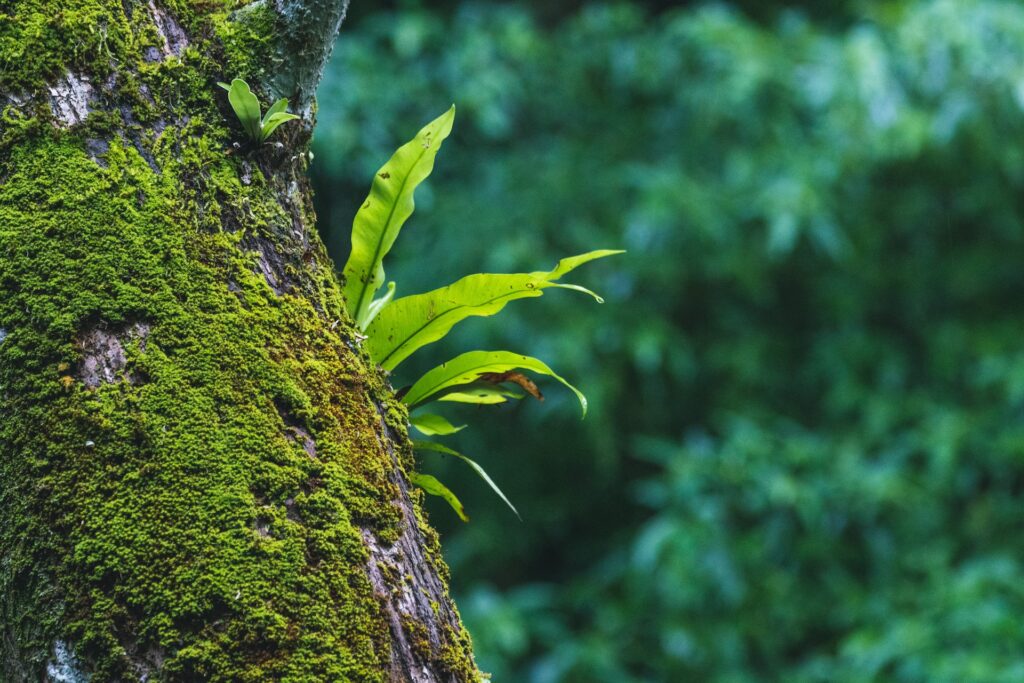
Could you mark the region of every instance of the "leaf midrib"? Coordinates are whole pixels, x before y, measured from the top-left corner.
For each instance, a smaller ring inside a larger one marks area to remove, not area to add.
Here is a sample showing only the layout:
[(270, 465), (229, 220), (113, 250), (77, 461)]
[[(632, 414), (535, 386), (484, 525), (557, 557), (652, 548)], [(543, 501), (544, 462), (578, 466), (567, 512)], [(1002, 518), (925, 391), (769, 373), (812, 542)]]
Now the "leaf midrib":
[[(496, 363), (492, 362), (490, 363), (482, 363), (471, 367), (464, 371), (458, 373), (455, 376), (464, 374), (469, 372), (473, 372), (480, 369)], [(430, 391), (423, 393), (423, 398), (429, 397), (434, 392), (447, 380), (443, 380), (430, 387)], [(451, 380), (451, 377), (447, 378)], [(419, 403), (420, 401), (415, 402)]]
[[(463, 308), (479, 308), (530, 289), (528, 288), (520, 288), (520, 289), (489, 299), (481, 303), (475, 304), (460, 304), (444, 311), (429, 319), (414, 331), (408, 335), (400, 342), (379, 362), (382, 366), (393, 356), (414, 338), (424, 330), (442, 318)], [(535, 291), (539, 291), (545, 287), (539, 283)]]
[[(384, 239), (388, 232), (400, 199), (413, 172), (426, 154), (429, 148), (425, 148), (416, 159), (409, 171), (403, 178), (396, 197), (396, 201), (392, 203), (392, 205), (385, 223), (385, 228), (377, 242), (373, 256), (371, 260), (371, 269), (376, 262), (381, 250)], [(363, 284), (357, 304), (354, 309), (354, 316), (358, 317), (362, 304), (365, 299), (366, 293), (369, 289), (369, 281), (361, 283)], [(373, 276), (369, 273), (367, 273), (368, 278)]]

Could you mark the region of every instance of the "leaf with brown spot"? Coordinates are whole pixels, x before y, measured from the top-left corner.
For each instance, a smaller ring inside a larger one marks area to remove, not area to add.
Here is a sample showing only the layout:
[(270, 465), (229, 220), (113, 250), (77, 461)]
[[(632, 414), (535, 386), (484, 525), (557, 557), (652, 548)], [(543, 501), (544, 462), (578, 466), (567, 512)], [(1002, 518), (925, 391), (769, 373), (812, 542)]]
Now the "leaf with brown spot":
[(494, 384), (498, 384), (509, 382), (516, 384), (529, 394), (539, 401), (544, 402), (544, 396), (534, 382), (527, 376), (521, 372), (513, 371), (507, 371), (502, 373), (490, 372), (481, 374), (478, 379)]
[(578, 399), (585, 417), (587, 404), (585, 396), (540, 360), (526, 356), (505, 351), (471, 351), (463, 354), (429, 371), (418, 380), (401, 399), (404, 403), (414, 409), (433, 400), (441, 399), (448, 390), (462, 391), (467, 385), (477, 382), (481, 376), (487, 373), (503, 374), (510, 371), (522, 369), (552, 377), (570, 389)]

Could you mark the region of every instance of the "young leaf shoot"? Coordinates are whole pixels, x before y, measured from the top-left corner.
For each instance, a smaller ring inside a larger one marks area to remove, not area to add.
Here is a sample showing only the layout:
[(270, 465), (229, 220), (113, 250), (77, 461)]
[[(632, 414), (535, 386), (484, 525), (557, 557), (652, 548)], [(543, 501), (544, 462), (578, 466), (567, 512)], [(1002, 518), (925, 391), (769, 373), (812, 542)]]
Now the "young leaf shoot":
[(280, 125), (288, 121), (300, 118), (299, 116), (287, 112), (288, 101), (286, 97), (278, 100), (267, 110), (265, 115), (261, 117), (261, 106), (258, 99), (252, 91), (246, 81), (236, 78), (229, 84), (220, 81), (218, 85), (228, 91), (228, 98), (231, 106), (248, 137), (258, 144), (264, 143)]

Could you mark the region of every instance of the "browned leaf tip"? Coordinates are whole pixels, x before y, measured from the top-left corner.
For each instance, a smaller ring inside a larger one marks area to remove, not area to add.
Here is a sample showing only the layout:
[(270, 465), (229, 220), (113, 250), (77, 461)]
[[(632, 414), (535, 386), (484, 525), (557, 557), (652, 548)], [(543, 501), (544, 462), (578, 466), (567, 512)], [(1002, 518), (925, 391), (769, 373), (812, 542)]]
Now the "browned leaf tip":
[(535, 383), (528, 377), (522, 373), (514, 371), (509, 371), (502, 373), (483, 373), (478, 378), (489, 383), (498, 384), (508, 382), (516, 384), (529, 394), (539, 401), (544, 401), (544, 397)]

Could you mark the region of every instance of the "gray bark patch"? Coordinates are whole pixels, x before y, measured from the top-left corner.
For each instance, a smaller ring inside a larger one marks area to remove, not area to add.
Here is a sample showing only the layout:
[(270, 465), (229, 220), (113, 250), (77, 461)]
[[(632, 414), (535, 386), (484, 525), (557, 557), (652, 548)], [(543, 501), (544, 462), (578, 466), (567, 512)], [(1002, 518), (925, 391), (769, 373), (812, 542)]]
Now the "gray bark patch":
[(105, 140), (97, 138), (88, 138), (85, 142), (87, 152), (91, 160), (105, 169), (108, 165), (104, 158), (109, 149), (109, 142)]
[(189, 43), (188, 36), (174, 18), (167, 12), (157, 6), (154, 0), (149, 0), (148, 9), (158, 33), (163, 42), (159, 53), (146, 55), (147, 60), (153, 61), (172, 56), (180, 57)]
[(289, 425), (288, 430), (287, 437), (294, 442), (298, 443), (310, 458), (314, 460), (318, 459), (317, 449), (315, 441), (310, 433), (301, 427), (293, 425)]
[(149, 324), (137, 323), (128, 328), (114, 331), (97, 326), (82, 334), (78, 342), (83, 354), (79, 368), (78, 377), (88, 387), (94, 389), (106, 383), (113, 383), (123, 378), (130, 383), (135, 383), (135, 378), (131, 376), (123, 376), (128, 362), (125, 344), (138, 341), (140, 351), (145, 352), (147, 340), (150, 330)]
[[(425, 549), (427, 545), (418, 524), (407, 481), (402, 472), (393, 444), (396, 438), (384, 421), (381, 407), (377, 405), (383, 430), (389, 435), (385, 440), (390, 458), (390, 480), (397, 485), (400, 495), (394, 503), (402, 513), (401, 535), (394, 544), (386, 544), (370, 528), (360, 527), (364, 545), (368, 551), (367, 574), (376, 595), (382, 602), (392, 639), (390, 680), (417, 683), (435, 683), (452, 680), (439, 666), (440, 654), (451, 644), (448, 634), (462, 629), (445, 587)], [(431, 652), (429, 658), (415, 642), (424, 636)], [(410, 632), (410, 622), (418, 625), (415, 632)]]
[(280, 18), (282, 24), (278, 46), (278, 65), (271, 82), (274, 96), (291, 98), (293, 110), (306, 118), (310, 116), (315, 89), (331, 52), (349, 4), (348, 0), (273, 0), (273, 6)]
[(263, 277), (274, 293), (279, 296), (285, 293), (291, 285), (291, 280), (288, 276), (286, 258), (275, 250), (274, 244), (267, 240), (258, 238), (243, 240), (243, 244), (247, 249), (257, 253), (257, 259), (256, 263), (258, 271)]
[(54, 84), (47, 86), (50, 106), (56, 120), (65, 126), (70, 127), (84, 122), (89, 113), (89, 103), (93, 94), (93, 87), (87, 77), (69, 72)]

